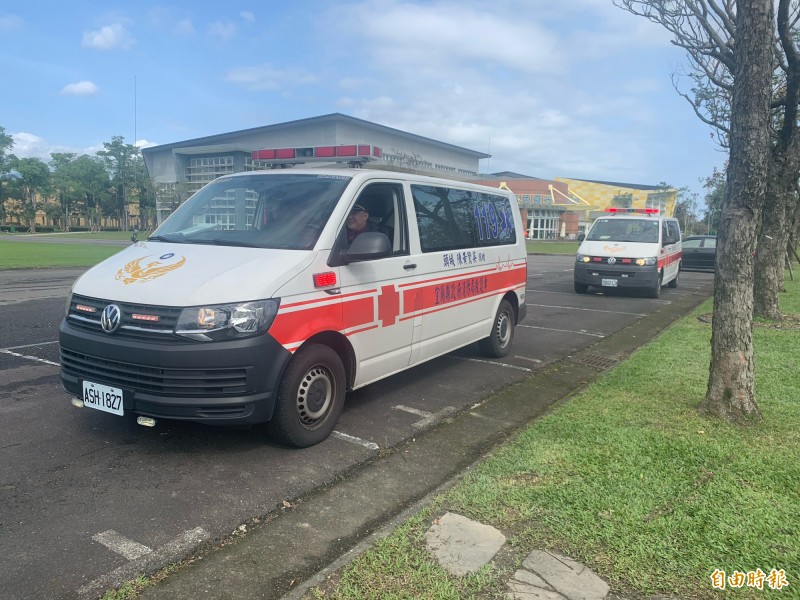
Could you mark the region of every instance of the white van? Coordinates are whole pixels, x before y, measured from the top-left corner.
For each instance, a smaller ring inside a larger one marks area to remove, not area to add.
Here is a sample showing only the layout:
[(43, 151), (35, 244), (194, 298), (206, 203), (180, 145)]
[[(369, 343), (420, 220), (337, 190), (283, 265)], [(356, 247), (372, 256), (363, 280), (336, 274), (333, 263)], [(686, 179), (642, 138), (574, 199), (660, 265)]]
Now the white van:
[(591, 285), (600, 288), (632, 288), (645, 291), (650, 297), (659, 298), (663, 284), (675, 289), (678, 284), (682, 254), (681, 235), (678, 219), (659, 217), (659, 209), (626, 209), (608, 208), (608, 216), (597, 218), (578, 250), (574, 270), (574, 289), (576, 293), (585, 294)]
[[(89, 270), (75, 282), (60, 330), (61, 379), (74, 404), (118, 415), (137, 414), (140, 424), (153, 425), (158, 418), (191, 420), (215, 424), (269, 423), (268, 429), (280, 442), (302, 448), (319, 442), (331, 433), (342, 409), (346, 390), (353, 390), (476, 341), (488, 356), (499, 357), (508, 353), (516, 324), (525, 317), (526, 249), (517, 199), (507, 191), (447, 180), (369, 169), (284, 169), (236, 174), (215, 179), (182, 204), (152, 235)], [(364, 232), (354, 237), (347, 224), (365, 222)]]

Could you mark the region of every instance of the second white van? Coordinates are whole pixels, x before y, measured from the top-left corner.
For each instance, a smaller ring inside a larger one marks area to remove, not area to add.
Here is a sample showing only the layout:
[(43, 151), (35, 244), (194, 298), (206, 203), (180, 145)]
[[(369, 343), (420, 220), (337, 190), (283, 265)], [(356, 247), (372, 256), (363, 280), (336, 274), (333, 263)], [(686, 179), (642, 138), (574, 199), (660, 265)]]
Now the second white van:
[(597, 219), (578, 249), (574, 270), (574, 289), (576, 293), (585, 294), (591, 286), (602, 289), (637, 289), (643, 291), (650, 297), (659, 298), (663, 284), (673, 289), (678, 285), (682, 252), (680, 227), (677, 219), (659, 216), (659, 209), (607, 209), (608, 215)]

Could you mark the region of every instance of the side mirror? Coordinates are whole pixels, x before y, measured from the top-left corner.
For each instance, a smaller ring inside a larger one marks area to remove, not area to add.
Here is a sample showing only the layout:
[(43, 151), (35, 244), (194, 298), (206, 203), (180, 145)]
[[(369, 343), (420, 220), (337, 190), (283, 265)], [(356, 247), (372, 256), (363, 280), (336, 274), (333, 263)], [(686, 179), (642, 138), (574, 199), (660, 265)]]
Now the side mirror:
[(585, 235), (584, 233), (579, 233), (581, 234), (578, 234), (577, 240), (580, 242), (584, 241), (586, 236)]
[(388, 238), (385, 234), (378, 232), (364, 232), (355, 238), (348, 249), (344, 250), (341, 254), (342, 259), (347, 263), (376, 259), (391, 256), (392, 252), (391, 244)]

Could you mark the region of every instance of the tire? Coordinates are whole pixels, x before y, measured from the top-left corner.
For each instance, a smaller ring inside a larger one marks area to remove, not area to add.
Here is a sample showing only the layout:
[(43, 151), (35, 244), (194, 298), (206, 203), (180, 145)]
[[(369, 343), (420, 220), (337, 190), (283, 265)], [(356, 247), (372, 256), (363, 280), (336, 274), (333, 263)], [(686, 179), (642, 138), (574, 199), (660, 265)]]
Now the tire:
[(588, 284), (578, 283), (580, 282), (574, 282), (574, 291), (579, 294), (586, 294), (588, 290)]
[(508, 354), (514, 336), (514, 332), (516, 316), (513, 308), (507, 300), (502, 300), (499, 306), (493, 322), (492, 331), (490, 335), (479, 342), (480, 349), (486, 355), (493, 358), (499, 358)]
[(660, 297), (662, 284), (663, 280), (663, 273), (659, 273), (656, 283), (648, 289), (647, 292), (648, 297), (657, 299)]
[(679, 267), (677, 271), (674, 279), (673, 279), (668, 283), (668, 287), (673, 289), (678, 287), (679, 283), (679, 278), (682, 266), (679, 262)]
[(336, 352), (328, 346), (313, 344), (300, 349), (292, 359), (281, 381), (272, 418), (268, 424), (268, 429), (273, 438), (286, 445), (299, 448), (309, 447), (326, 439), (334, 429), (344, 405), (346, 375), (342, 361)]

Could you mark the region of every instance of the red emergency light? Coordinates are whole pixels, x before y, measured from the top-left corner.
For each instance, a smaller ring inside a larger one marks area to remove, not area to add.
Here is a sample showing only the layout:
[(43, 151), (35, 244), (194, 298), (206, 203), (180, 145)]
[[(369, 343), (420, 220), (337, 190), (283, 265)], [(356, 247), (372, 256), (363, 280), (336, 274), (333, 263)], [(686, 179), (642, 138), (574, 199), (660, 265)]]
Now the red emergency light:
[(314, 286), (318, 288), (331, 286), (336, 285), (337, 281), (336, 272), (324, 272), (322, 273), (315, 273), (313, 276)]

